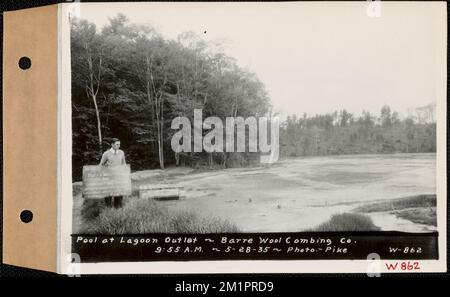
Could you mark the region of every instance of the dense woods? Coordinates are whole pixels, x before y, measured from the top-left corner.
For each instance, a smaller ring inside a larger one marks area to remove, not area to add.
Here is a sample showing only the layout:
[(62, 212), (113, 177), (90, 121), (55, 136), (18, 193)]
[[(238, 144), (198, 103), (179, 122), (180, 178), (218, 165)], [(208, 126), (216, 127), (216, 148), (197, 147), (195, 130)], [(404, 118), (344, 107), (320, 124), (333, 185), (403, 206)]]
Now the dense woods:
[(287, 118), (280, 132), (280, 151), (282, 156), (301, 156), (347, 154), (394, 153), (405, 153), (436, 152), (436, 124), (434, 120), (434, 105), (430, 105), (416, 109), (413, 114), (400, 121), (397, 112), (392, 112), (389, 106), (383, 106), (380, 111), (380, 115), (376, 116), (365, 111), (359, 116), (355, 116), (345, 110), (324, 115), (308, 116), (304, 114), (301, 118), (294, 115)]
[[(110, 19), (106, 26), (99, 28), (85, 20), (71, 19), (72, 115), (73, 139), (73, 179), (80, 179), (83, 164), (98, 164), (103, 151), (108, 148), (111, 137), (119, 138), (133, 170), (156, 168), (164, 168), (169, 165), (199, 166), (203, 165), (227, 167), (234, 166), (246, 166), (255, 160), (255, 155), (250, 153), (174, 153), (170, 147), (171, 137), (176, 131), (170, 128), (171, 120), (180, 115), (192, 119), (196, 108), (203, 110), (203, 117), (216, 116), (225, 121), (226, 117), (270, 116), (272, 112), (269, 97), (261, 81), (252, 73), (238, 66), (234, 59), (224, 54), (220, 44), (206, 43), (203, 39), (191, 32), (182, 33), (174, 40), (165, 39), (151, 26), (131, 24), (123, 14)], [(435, 152), (435, 123), (418, 121), (410, 118), (401, 120), (386, 105), (378, 118), (366, 112), (357, 117), (344, 110), (331, 114), (299, 117), (289, 116), (280, 129), (280, 150), (282, 156), (298, 156), (355, 153), (418, 152)]]
[(181, 33), (176, 40), (165, 40), (153, 27), (131, 25), (124, 14), (111, 19), (109, 24), (100, 30), (95, 25), (84, 20), (71, 19), (72, 103), (73, 143), (73, 159), (74, 177), (79, 176), (83, 165), (98, 163), (102, 151), (109, 147), (109, 138), (116, 137), (120, 139), (128, 161), (134, 170), (154, 168), (163, 168), (168, 164), (195, 165), (220, 163), (222, 167), (233, 164), (244, 165), (252, 159), (245, 154), (230, 154), (184, 153), (176, 154), (171, 150), (170, 141), (175, 130), (170, 129), (171, 120), (178, 116), (187, 116), (193, 122), (194, 108), (203, 109), (203, 118), (214, 116), (224, 119), (228, 117), (266, 116), (270, 108), (269, 99), (263, 85), (255, 75), (239, 67), (233, 59), (224, 54), (220, 44), (208, 44), (191, 32)]

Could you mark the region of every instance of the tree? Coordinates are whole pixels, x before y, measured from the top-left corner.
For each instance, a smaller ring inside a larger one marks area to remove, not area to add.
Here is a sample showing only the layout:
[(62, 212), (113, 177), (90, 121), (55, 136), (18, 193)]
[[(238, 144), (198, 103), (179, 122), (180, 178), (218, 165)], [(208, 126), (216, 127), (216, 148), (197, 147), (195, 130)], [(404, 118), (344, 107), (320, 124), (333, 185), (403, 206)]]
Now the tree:
[[(153, 27), (131, 24), (125, 15), (120, 14), (110, 20), (99, 32), (94, 25), (80, 19), (72, 23), (72, 65), (73, 85), (72, 89), (74, 140), (74, 168), (96, 160), (90, 153), (93, 144), (101, 149), (102, 142), (112, 136), (120, 138), (126, 148), (127, 158), (135, 169), (154, 167), (164, 168), (166, 163), (186, 161), (193, 165), (199, 164), (207, 157), (210, 165), (219, 160), (225, 167), (231, 164), (225, 153), (221, 154), (193, 153), (169, 154), (170, 137), (176, 132), (166, 128), (175, 116), (186, 116), (192, 120), (194, 108), (203, 108), (204, 117), (215, 116), (223, 120), (230, 116), (265, 116), (269, 111), (269, 98), (261, 82), (256, 75), (238, 66), (234, 59), (224, 54), (217, 45), (211, 45), (198, 36), (190, 32), (181, 34), (177, 40), (165, 40)], [(232, 155), (244, 164), (250, 161), (251, 155), (244, 153), (237, 153)]]
[(350, 122), (353, 116), (352, 114), (348, 112), (345, 109), (340, 112), (340, 126), (343, 127), (347, 126)]
[(381, 109), (381, 125), (384, 127), (389, 127), (392, 125), (392, 121), (391, 110), (389, 106), (388, 105), (384, 105)]
[(96, 28), (95, 24), (90, 23), (84, 20), (72, 19), (71, 30), (72, 63), (73, 71), (75, 74), (75, 79), (82, 83), (88, 98), (92, 100), (94, 106), (97, 124), (98, 144), (98, 149), (100, 156), (103, 152), (102, 143), (102, 130), (99, 106), (98, 105), (98, 94), (103, 82), (102, 80), (102, 76), (105, 70), (103, 63), (103, 50), (101, 41), (96, 33)]

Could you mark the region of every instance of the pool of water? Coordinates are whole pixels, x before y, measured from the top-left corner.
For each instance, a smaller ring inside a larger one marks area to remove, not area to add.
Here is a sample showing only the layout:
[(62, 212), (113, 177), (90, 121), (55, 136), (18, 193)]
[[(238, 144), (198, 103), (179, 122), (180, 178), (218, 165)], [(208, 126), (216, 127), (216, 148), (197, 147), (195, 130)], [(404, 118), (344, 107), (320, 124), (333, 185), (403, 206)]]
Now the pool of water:
[[(421, 194), (436, 194), (436, 154), (392, 154), (390, 155), (365, 155), (310, 157), (283, 160), (270, 167), (229, 169), (212, 172), (167, 176), (166, 181), (184, 186), (186, 199), (167, 203), (170, 208), (177, 210), (193, 210), (204, 215), (225, 218), (233, 222), (244, 232), (290, 232), (306, 230), (326, 221), (332, 214), (350, 211), (358, 205), (377, 200), (392, 199)], [(414, 224), (406, 226), (403, 221), (396, 229), (395, 222), (387, 225), (393, 230), (414, 231)]]

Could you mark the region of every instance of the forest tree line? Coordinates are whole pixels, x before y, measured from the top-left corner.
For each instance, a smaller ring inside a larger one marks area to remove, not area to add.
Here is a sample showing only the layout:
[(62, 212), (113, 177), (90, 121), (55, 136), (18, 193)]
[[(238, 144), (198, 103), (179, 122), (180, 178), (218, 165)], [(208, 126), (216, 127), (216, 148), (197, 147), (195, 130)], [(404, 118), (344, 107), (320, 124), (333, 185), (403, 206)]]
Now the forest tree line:
[[(131, 24), (125, 15), (119, 14), (102, 28), (96, 28), (95, 24), (76, 18), (71, 19), (72, 114), (73, 160), (73, 179), (80, 179), (83, 165), (98, 164), (103, 152), (110, 147), (110, 140), (115, 137), (120, 139), (127, 159), (133, 170), (164, 168), (168, 165), (233, 167), (244, 166), (257, 162), (259, 155), (254, 153), (174, 153), (171, 148), (171, 137), (176, 131), (170, 128), (171, 120), (179, 116), (188, 117), (193, 124), (194, 109), (203, 109), (203, 119), (212, 115), (225, 121), (226, 117), (252, 117), (271, 116), (272, 112), (269, 97), (263, 84), (255, 74), (238, 66), (235, 60), (223, 53), (222, 44), (205, 42), (202, 38), (191, 32), (181, 33), (175, 40), (165, 39), (152, 26)], [(331, 114), (299, 117), (290, 115), (280, 128), (280, 151), (282, 156), (299, 156), (356, 153), (417, 152), (435, 151), (435, 123), (421, 123), (411, 119), (399, 120), (396, 113), (391, 113), (389, 107), (383, 107), (379, 119), (367, 112), (357, 118), (345, 110)]]
[(365, 110), (360, 116), (355, 116), (344, 109), (338, 112), (322, 115), (309, 116), (305, 114), (301, 117), (294, 115), (287, 118), (280, 132), (280, 149), (281, 155), (290, 157), (301, 156), (349, 154), (400, 153), (436, 152), (436, 124), (434, 120), (434, 105), (417, 108), (417, 114), (409, 116), (401, 120), (397, 112), (393, 111), (386, 105), (381, 108), (379, 117)]
[(171, 136), (177, 131), (170, 129), (171, 120), (178, 116), (185, 116), (193, 122), (194, 109), (202, 109), (203, 117), (216, 116), (223, 120), (227, 117), (258, 117), (266, 115), (270, 109), (269, 98), (261, 81), (252, 73), (238, 66), (234, 59), (224, 54), (220, 44), (206, 43), (203, 39), (191, 32), (181, 33), (176, 40), (165, 40), (152, 26), (131, 24), (125, 15), (119, 14), (100, 30), (94, 24), (82, 19), (71, 19), (72, 114), (73, 136), (73, 159), (74, 177), (80, 177), (82, 165), (98, 163), (103, 151), (109, 148), (109, 140), (113, 137), (120, 138), (128, 161), (134, 170), (154, 168), (163, 168), (168, 164), (188, 165), (220, 163), (224, 168), (235, 162), (243, 166), (252, 159), (250, 154), (224, 153), (217, 155), (202, 153), (185, 153), (175, 154), (170, 147)]

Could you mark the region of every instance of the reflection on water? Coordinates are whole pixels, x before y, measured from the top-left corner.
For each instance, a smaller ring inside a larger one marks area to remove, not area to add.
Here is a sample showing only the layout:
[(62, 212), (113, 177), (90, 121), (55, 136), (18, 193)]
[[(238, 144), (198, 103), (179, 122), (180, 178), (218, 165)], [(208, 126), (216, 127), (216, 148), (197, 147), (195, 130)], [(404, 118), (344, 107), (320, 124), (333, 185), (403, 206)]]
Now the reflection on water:
[(297, 189), (304, 195), (315, 200), (320, 199), (322, 192), (326, 192), (328, 199), (334, 202), (370, 200), (395, 198), (412, 195), (436, 192), (436, 178), (435, 154), (397, 154), (393, 155), (369, 155), (302, 158), (283, 161), (282, 166), (270, 170), (287, 179), (299, 180), (309, 184), (312, 188), (302, 188)]

